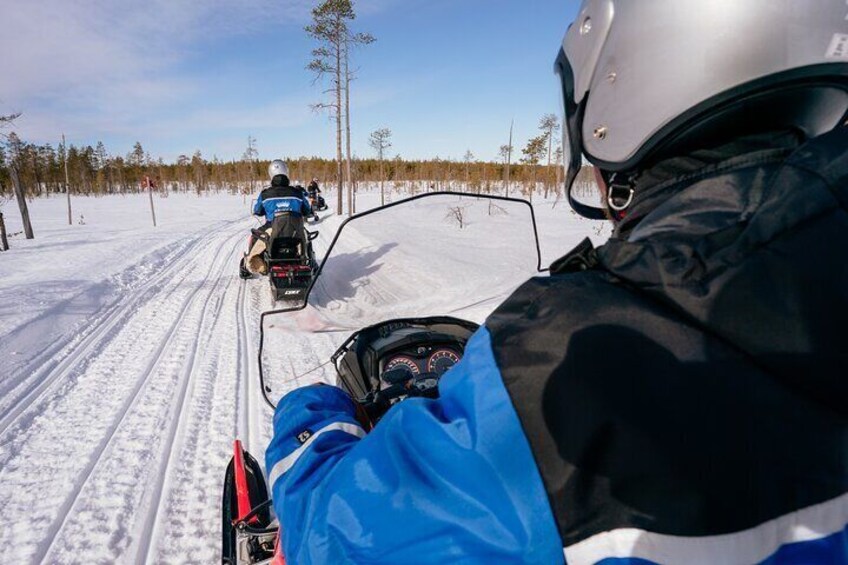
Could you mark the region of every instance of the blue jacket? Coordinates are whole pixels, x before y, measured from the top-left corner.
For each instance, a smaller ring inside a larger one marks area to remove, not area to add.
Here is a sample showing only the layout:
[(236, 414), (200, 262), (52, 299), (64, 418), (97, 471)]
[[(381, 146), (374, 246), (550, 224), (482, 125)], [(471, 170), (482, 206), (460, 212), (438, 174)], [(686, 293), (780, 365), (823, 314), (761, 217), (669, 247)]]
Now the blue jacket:
[(286, 185), (274, 185), (262, 191), (257, 198), (254, 207), (253, 214), (259, 216), (265, 216), (267, 222), (271, 222), (278, 214), (287, 213), (297, 216), (308, 216), (312, 214), (312, 210), (303, 190), (298, 187)]
[[(536, 464), (495, 362), (488, 330), (484, 327), (471, 339), (461, 362), (441, 379), (439, 400), (410, 399), (394, 407), (368, 435), (356, 420), (354, 404), (348, 395), (334, 386), (314, 386), (296, 390), (282, 399), (274, 416), (274, 437), (265, 455), (275, 511), (281, 523), (284, 552), (289, 564), (359, 563), (413, 564), (446, 563), (563, 563), (566, 555)], [(776, 520), (744, 533), (755, 562), (771, 565), (790, 563), (848, 563), (848, 530), (808, 532), (797, 543), (779, 543), (787, 527)], [(721, 562), (721, 550), (735, 556), (741, 539), (731, 533), (705, 545), (701, 557)], [(658, 555), (654, 560), (623, 558), (612, 550), (589, 561), (613, 565), (647, 565), (664, 562)], [(835, 521), (846, 520), (848, 498), (823, 510)], [(698, 557), (699, 538), (693, 538), (689, 547), (682, 537), (684, 556)], [(588, 562), (575, 556), (574, 563)]]
[(274, 438), (265, 455), (277, 515), (282, 525), (285, 554), (289, 563), (535, 563), (562, 562), (562, 547), (535, 464), (496, 368), (486, 332), (481, 330), (470, 342), (462, 362), (442, 378), (440, 400), (410, 399), (393, 408), (368, 436), (356, 421), (354, 404), (345, 392), (330, 386), (307, 387), (290, 393), (279, 403), (274, 420)]

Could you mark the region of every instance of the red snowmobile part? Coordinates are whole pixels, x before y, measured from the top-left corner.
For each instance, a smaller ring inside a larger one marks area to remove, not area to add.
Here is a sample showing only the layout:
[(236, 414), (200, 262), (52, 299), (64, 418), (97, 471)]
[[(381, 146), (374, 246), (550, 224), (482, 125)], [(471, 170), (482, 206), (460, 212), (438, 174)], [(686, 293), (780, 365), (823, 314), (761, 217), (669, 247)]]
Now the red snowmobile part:
[(282, 552), (282, 544), (281, 540), (280, 533), (278, 532), (275, 544), (274, 554), (274, 558), (271, 565), (286, 565), (286, 561), (284, 556)]
[[(244, 461), (244, 455), (243, 446), (240, 440), (234, 440), (234, 454), (235, 486), (236, 490), (238, 521), (243, 520), (252, 510), (249, 493), (249, 489)], [(282, 553), (281, 540), (278, 532), (275, 544), (274, 555), (272, 565), (285, 565), (286, 561)], [(247, 522), (255, 525), (258, 521), (258, 516), (254, 516)]]
[(244, 448), (241, 442), (237, 440), (233, 443), (233, 455), (229, 463), (225, 474), (222, 501), (222, 542), (221, 561), (223, 565), (243, 565), (247, 563), (271, 563), (274, 556), (279, 530), (272, 520), (271, 503), (261, 466)]
[(303, 265), (289, 264), (287, 265), (276, 265), (272, 266), (271, 271), (274, 274), (285, 276), (291, 273), (295, 273), (312, 272), (312, 266), (308, 265)]
[[(237, 512), (239, 521), (243, 520), (252, 510), (244, 461), (243, 447), (240, 440), (235, 440), (234, 445), (234, 460), (235, 482), (237, 501)], [(248, 522), (254, 524), (258, 522), (258, 518), (254, 516)]]
[[(235, 440), (234, 445), (235, 486), (236, 490), (238, 521), (242, 520), (252, 511), (248, 485), (244, 461), (243, 447), (240, 440)], [(272, 565), (285, 565), (286, 561), (282, 553), (281, 540), (278, 532), (275, 544), (274, 555)], [(247, 522), (253, 524), (258, 523), (258, 518), (254, 516)]]

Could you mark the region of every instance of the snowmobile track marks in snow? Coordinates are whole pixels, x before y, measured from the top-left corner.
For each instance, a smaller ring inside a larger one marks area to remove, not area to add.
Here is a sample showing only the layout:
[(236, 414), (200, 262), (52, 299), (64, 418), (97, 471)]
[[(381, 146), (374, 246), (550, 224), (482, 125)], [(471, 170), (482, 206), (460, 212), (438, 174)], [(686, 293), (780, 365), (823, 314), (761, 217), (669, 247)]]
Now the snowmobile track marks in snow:
[[(225, 261), (219, 260), (210, 267), (210, 273), (189, 294), (182, 303), (178, 313), (157, 347), (155, 353), (141, 373), (142, 377), (136, 383), (132, 393), (118, 411), (119, 417), (94, 451), (97, 455), (86, 467), (75, 482), (74, 490), (65, 500), (59, 511), (60, 522), (53, 522), (45, 538), (51, 542), (38, 559), (46, 564), (55, 562), (51, 555), (55, 545), (60, 539), (59, 534), (80, 518), (78, 504), (87, 488), (97, 488), (91, 484), (97, 481), (99, 472), (104, 464), (108, 465), (112, 461), (126, 460), (129, 449), (120, 453), (115, 459), (112, 452), (131, 443), (116, 441), (121, 434), (127, 435), (127, 430), (132, 428), (132, 418), (136, 416), (135, 408), (143, 404), (140, 399), (149, 392), (152, 380), (168, 369), (163, 367), (171, 353), (178, 348), (177, 337), (189, 312), (198, 304), (202, 305), (201, 317), (205, 317), (209, 305), (217, 287), (220, 275), (226, 267)], [(183, 409), (184, 394), (193, 368), (194, 358), (177, 354), (177, 359), (185, 359), (187, 364), (177, 382), (182, 382), (181, 401), (171, 407), (171, 411), (179, 415)], [(171, 414), (170, 438), (171, 442), (179, 419)], [(161, 494), (161, 484), (157, 480), (154, 493), (157, 501)], [(212, 288), (205, 292), (208, 280), (215, 280)], [(125, 535), (132, 537), (134, 532), (128, 530)], [(107, 473), (106, 481), (110, 480), (112, 473)], [(173, 445), (165, 443), (170, 446), (169, 453), (173, 450)], [(179, 287), (185, 279), (182, 279), (175, 289)], [(166, 473), (168, 468), (159, 468)], [(127, 561), (122, 554), (121, 561)], [(164, 480), (164, 474), (158, 476)], [(122, 528), (128, 527), (123, 523)]]
[[(166, 443), (170, 448), (159, 465), (154, 494), (149, 502), (143, 529), (139, 536), (139, 549), (134, 560), (136, 564), (149, 563), (154, 555), (157, 542), (162, 535), (160, 517), (165, 493), (169, 491), (169, 484), (172, 477), (168, 470), (174, 459), (175, 452), (181, 453), (180, 446), (185, 436), (185, 430), (190, 413), (185, 408), (187, 398), (194, 396), (188, 392), (194, 387), (196, 380), (196, 363), (202, 342), (197, 339), (191, 353), (178, 396), (179, 400), (172, 407), (169, 434)], [(222, 271), (216, 278), (209, 296), (217, 298), (209, 330), (212, 334), (223, 307), (222, 294), (216, 292), (221, 282)], [(209, 311), (209, 302), (205, 301), (206, 307), (202, 313), (199, 328), (202, 334)], [(231, 262), (231, 256), (235, 256), (240, 246), (237, 244), (230, 254), (224, 255), (224, 270)], [(231, 278), (230, 284), (239, 279)]]
[[(251, 306), (258, 296), (266, 296), (261, 281), (247, 283), (231, 276), (227, 284), (217, 292), (216, 314), (200, 332), (210, 340), (199, 350), (193, 383), (189, 391), (182, 426), (172, 447), (172, 461), (162, 474), (168, 477), (155, 518), (145, 562), (170, 562), (175, 555), (184, 555), (183, 562), (210, 563), (216, 559), (218, 548), (208, 543), (208, 539), (217, 539), (220, 533), (220, 467), (231, 457), (231, 439), (237, 430), (243, 414), (252, 421), (249, 433), (259, 435), (269, 428), (267, 411), (252, 412), (256, 400), (248, 396), (247, 408), (242, 409), (242, 398), (240, 394), (244, 386), (257, 384), (249, 370), (255, 366), (255, 352), (245, 338), (251, 329), (255, 329), (257, 309)], [(185, 516), (193, 516), (190, 527), (183, 525)]]
[[(195, 241), (188, 244), (175, 254), (171, 263), (149, 280), (133, 290), (128, 300), (120, 299), (108, 307), (98, 319), (88, 326), (88, 331), (75, 346), (73, 342), (79, 338), (78, 334), (72, 334), (57, 346), (47, 350), (54, 354), (64, 350), (68, 351), (62, 360), (56, 361), (50, 357), (39, 365), (36, 364), (42, 356), (36, 357), (36, 361), (18, 373), (34, 375), (27, 382), (17, 386), (30, 386), (21, 395), (11, 401), (10, 405), (2, 407), (4, 414), (0, 421), (0, 438), (15, 423), (19, 416), (29, 408), (39, 403), (40, 399), (51, 389), (51, 385), (61, 381), (75, 371), (82, 370), (90, 357), (95, 356), (116, 336), (113, 331), (123, 322), (134, 314), (150, 297), (154, 296), (158, 288), (178, 271), (181, 261), (204, 244), (200, 237)], [(0, 398), (6, 398), (13, 389), (0, 392)], [(9, 380), (16, 381), (14, 374)]]
[[(123, 303), (101, 319), (83, 344), (62, 361), (62, 371), (48, 376), (64, 381), (61, 386), (43, 387), (30, 397), (36, 402), (23, 406), (19, 397), (17, 414), (4, 417), (5, 431), (18, 430), (3, 446), (0, 475), (7, 488), (0, 495), (8, 528), (0, 536), (0, 555), (17, 562), (71, 562), (104, 545), (113, 549), (96, 551), (102, 560), (107, 555), (126, 557), (126, 538), (135, 538), (137, 531), (156, 533), (156, 519), (140, 518), (131, 504), (127, 519), (96, 529), (97, 518), (103, 519), (102, 507), (121, 502), (119, 495), (111, 495), (110, 479), (117, 483), (115, 491), (129, 490), (125, 502), (142, 495), (142, 501), (151, 501), (150, 512), (155, 515), (167, 491), (170, 462), (162, 461), (162, 453), (179, 457), (179, 421), (191, 392), (186, 370), (181, 369), (189, 345), (200, 346), (194, 320), (199, 319), (205, 328), (216, 320), (224, 305), (221, 292), (222, 280), (227, 281), (227, 258), (236, 256), (244, 229), (234, 225), (213, 239), (189, 245), (177, 263), (163, 267), (162, 272), (145, 284), (146, 291)], [(154, 481), (137, 480), (137, 486), (126, 487), (146, 473), (126, 476), (121, 473), (134, 456), (146, 467), (163, 469), (160, 492), (150, 488)], [(168, 408), (159, 428), (138, 426), (151, 418), (141, 412), (149, 405)], [(37, 456), (44, 445), (62, 445), (67, 451), (64, 461)], [(80, 428), (77, 423), (92, 409), (97, 417), (92, 427)], [(169, 387), (183, 387), (182, 402), (170, 402)], [(126, 354), (131, 374), (111, 372), (110, 366), (118, 367)], [(134, 446), (155, 444), (150, 453), (133, 454)], [(162, 427), (168, 429), (149, 442), (138, 440), (151, 432), (159, 434)], [(88, 390), (97, 391), (89, 404), (79, 395)], [(190, 251), (201, 249), (204, 244), (209, 250), (197, 257)], [(99, 387), (91, 381), (106, 378), (107, 387)], [(76, 417), (64, 421), (69, 408), (77, 412)], [(55, 441), (63, 433), (72, 442)], [(97, 339), (105, 333), (115, 333), (108, 339)], [(49, 487), (52, 496), (38, 496)], [(147, 401), (154, 392), (161, 400)], [(24, 535), (6, 539), (16, 531)], [(95, 488), (104, 481), (107, 490)], [(24, 519), (31, 521), (22, 529)], [(133, 527), (139, 523), (150, 526)]]
[(242, 438), (244, 444), (249, 451), (256, 443), (253, 433), (257, 426), (252, 420), (257, 417), (254, 394), (261, 394), (261, 392), (253, 390), (256, 385), (254, 379), (258, 382), (258, 378), (255, 374), (255, 349), (252, 349), (248, 329), (249, 325), (248, 314), (250, 303), (250, 288), (245, 284), (239, 290), (238, 304), (239, 338), (239, 364), (240, 370), (236, 394), (239, 399), (236, 427), (236, 437)]

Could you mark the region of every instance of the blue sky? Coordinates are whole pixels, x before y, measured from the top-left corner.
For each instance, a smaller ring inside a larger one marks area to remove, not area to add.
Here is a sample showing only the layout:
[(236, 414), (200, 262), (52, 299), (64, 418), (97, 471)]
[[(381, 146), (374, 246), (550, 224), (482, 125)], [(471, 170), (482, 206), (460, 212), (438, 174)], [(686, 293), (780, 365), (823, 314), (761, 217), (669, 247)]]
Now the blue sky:
[[(28, 141), (56, 143), (63, 131), (74, 144), (93, 144), (102, 139), (112, 154), (126, 154), (137, 139), (152, 154), (170, 160), (200, 148), (205, 157), (236, 158), (243, 154), (248, 134), (257, 138), (260, 156), (334, 155), (334, 128), (327, 115), (313, 113), (308, 104), (321, 101), (322, 84), (312, 84), (312, 75), (305, 70), (314, 43), (303, 33), (314, 0), (167, 0), (91, 2), (87, 0), (0, 0), (0, 14), (8, 22), (0, 39), (0, 113), (23, 112), (15, 128)], [(459, 158), (469, 149), (480, 159), (494, 159), (499, 146), (506, 143), (510, 120), (515, 119), (516, 147), (534, 134), (541, 114), (558, 111), (559, 96), (551, 69), (561, 39), (578, 6), (577, 0), (358, 0), (355, 29), (372, 33), (379, 41), (355, 53), (359, 76), (352, 89), (353, 151), (359, 156), (371, 155), (366, 138), (378, 126), (393, 130), (392, 156)]]

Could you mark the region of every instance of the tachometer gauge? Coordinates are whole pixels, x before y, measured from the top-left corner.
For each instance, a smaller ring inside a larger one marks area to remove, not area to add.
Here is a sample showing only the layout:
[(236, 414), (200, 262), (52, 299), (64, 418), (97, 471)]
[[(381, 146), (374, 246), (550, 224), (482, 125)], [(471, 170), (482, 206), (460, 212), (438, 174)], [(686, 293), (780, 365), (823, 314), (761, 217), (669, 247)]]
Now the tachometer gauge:
[(398, 356), (390, 359), (385, 365), (383, 369), (383, 373), (393, 370), (401, 369), (407, 371), (412, 375), (417, 375), (421, 373), (417, 363), (412, 358), (404, 356)]
[(439, 375), (443, 374), (459, 362), (460, 358), (455, 351), (447, 349), (442, 349), (434, 352), (428, 359), (427, 368), (428, 372)]

